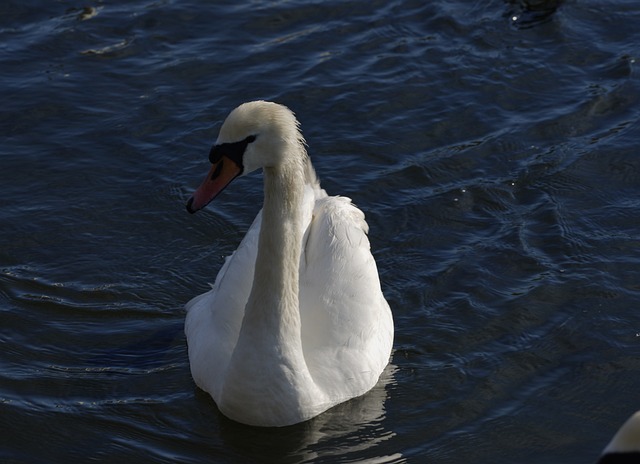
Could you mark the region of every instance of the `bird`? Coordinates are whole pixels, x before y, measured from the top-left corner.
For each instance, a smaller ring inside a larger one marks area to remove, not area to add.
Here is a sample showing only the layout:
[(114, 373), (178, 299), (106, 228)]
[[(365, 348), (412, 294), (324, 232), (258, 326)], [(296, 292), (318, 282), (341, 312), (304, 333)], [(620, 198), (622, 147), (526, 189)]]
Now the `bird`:
[(209, 154), (211, 166), (208, 174), (187, 203), (187, 211), (194, 213), (207, 205), (235, 179), (260, 169), (263, 173), (264, 204), (238, 247), (224, 262), (210, 290), (186, 303), (185, 330), (191, 374), (197, 386), (210, 394), (222, 414), (237, 422), (260, 427), (282, 427), (306, 421), (345, 401), (362, 395), (374, 387), (390, 359), (394, 335), (394, 324), (391, 309), (382, 292), (377, 266), (371, 251), (365, 214), (345, 196), (330, 196), (321, 187), (306, 149), (306, 143), (294, 113), (284, 105), (261, 100), (244, 103), (231, 111), (220, 128), (218, 137)]
[(623, 424), (603, 451), (596, 464), (635, 464), (640, 463), (640, 411), (637, 411)]

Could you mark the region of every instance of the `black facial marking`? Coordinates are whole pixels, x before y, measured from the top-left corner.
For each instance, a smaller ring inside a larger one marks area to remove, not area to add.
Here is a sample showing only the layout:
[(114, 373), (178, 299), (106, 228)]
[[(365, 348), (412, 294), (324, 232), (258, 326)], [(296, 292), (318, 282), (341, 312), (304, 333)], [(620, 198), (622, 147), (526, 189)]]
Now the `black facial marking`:
[(223, 154), (222, 150), (219, 148), (223, 145), (215, 145), (211, 148), (209, 156), (209, 161), (213, 164), (219, 162)]
[[(237, 142), (214, 145), (211, 150), (209, 155), (209, 159), (212, 164), (218, 163), (221, 159), (223, 155), (231, 160), (243, 170), (243, 164), (242, 159), (245, 151), (248, 144), (254, 142), (258, 136), (250, 135), (241, 141)], [(213, 175), (219, 174), (219, 167)]]
[(211, 179), (212, 181), (216, 179), (220, 174), (221, 173), (224, 162), (220, 162), (217, 166), (214, 172), (211, 176)]

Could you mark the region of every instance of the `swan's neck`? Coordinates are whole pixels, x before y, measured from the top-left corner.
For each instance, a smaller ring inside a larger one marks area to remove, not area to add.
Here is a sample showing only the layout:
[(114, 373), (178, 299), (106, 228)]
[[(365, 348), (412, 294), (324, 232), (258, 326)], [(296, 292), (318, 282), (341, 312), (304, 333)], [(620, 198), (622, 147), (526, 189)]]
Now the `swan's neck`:
[[(303, 152), (289, 164), (264, 169), (265, 195), (253, 284), (248, 300), (237, 343), (228, 367), (220, 405), (222, 412), (252, 423), (253, 411), (268, 408), (274, 414), (279, 416), (282, 423), (292, 423), (303, 412), (310, 417), (322, 410), (322, 393), (316, 385), (307, 366), (302, 346), (299, 304), (299, 271), (302, 237), (303, 205), (306, 171)], [(245, 411), (252, 411), (244, 417)]]
[(299, 284), (299, 268), (302, 236), (301, 211), (305, 177), (302, 164), (295, 161), (289, 164), (264, 169), (264, 202), (258, 252), (256, 261), (253, 285), (245, 311), (243, 329), (253, 330), (271, 339), (265, 342), (279, 344), (283, 342), (296, 345), (300, 340), (300, 322), (298, 292)]

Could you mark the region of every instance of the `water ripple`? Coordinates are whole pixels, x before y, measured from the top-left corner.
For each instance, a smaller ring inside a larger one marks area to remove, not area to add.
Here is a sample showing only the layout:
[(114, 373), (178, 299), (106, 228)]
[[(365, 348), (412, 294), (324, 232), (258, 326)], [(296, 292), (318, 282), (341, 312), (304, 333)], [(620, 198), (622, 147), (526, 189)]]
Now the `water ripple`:
[[(9, 1), (0, 6), (0, 82), (6, 93), (0, 113), (3, 247), (0, 251), (1, 376), (0, 421), (7, 433), (3, 459), (13, 462), (128, 461), (155, 462), (328, 462), (593, 461), (633, 405), (639, 369), (638, 270), (638, 160), (637, 8), (628, 2), (493, 1), (489, 2), (432, 1), (221, 2), (204, 7), (198, 2), (116, 2), (81, 5)], [(187, 216), (183, 204), (207, 170), (207, 153), (223, 118), (237, 103), (254, 98), (276, 99), (296, 110), (318, 173), (328, 193), (348, 195), (367, 213), (372, 247), (397, 326), (393, 365), (384, 381), (370, 394), (297, 427), (266, 431), (230, 423), (191, 381), (183, 332), (184, 302), (206, 289), (226, 256), (233, 251), (258, 210), (263, 193), (259, 175), (243, 178), (200, 215)]]

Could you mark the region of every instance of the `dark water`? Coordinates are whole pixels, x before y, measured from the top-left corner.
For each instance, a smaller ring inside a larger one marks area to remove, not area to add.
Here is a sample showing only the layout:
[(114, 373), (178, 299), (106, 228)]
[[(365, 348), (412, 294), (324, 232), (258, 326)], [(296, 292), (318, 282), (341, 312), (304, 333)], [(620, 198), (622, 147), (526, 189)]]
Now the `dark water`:
[[(304, 1), (258, 2), (136, 1), (90, 2), (4, 0), (0, 5), (0, 186), (0, 312), (0, 461), (9, 463), (94, 462), (260, 462), (592, 463), (619, 425), (640, 405), (640, 156), (640, 86), (638, 71), (640, 9), (635, 1)], [(259, 174), (236, 182), (206, 211), (190, 217), (183, 204), (207, 170), (207, 152), (225, 115), (239, 103), (261, 97), (289, 105), (299, 116), (319, 176), (329, 193), (348, 195), (365, 211), (371, 228), (370, 239), (397, 326), (392, 366), (376, 390), (304, 424), (283, 429), (254, 429), (226, 420), (191, 380), (183, 331), (183, 303), (203, 291), (240, 240), (260, 206), (262, 185)]]

